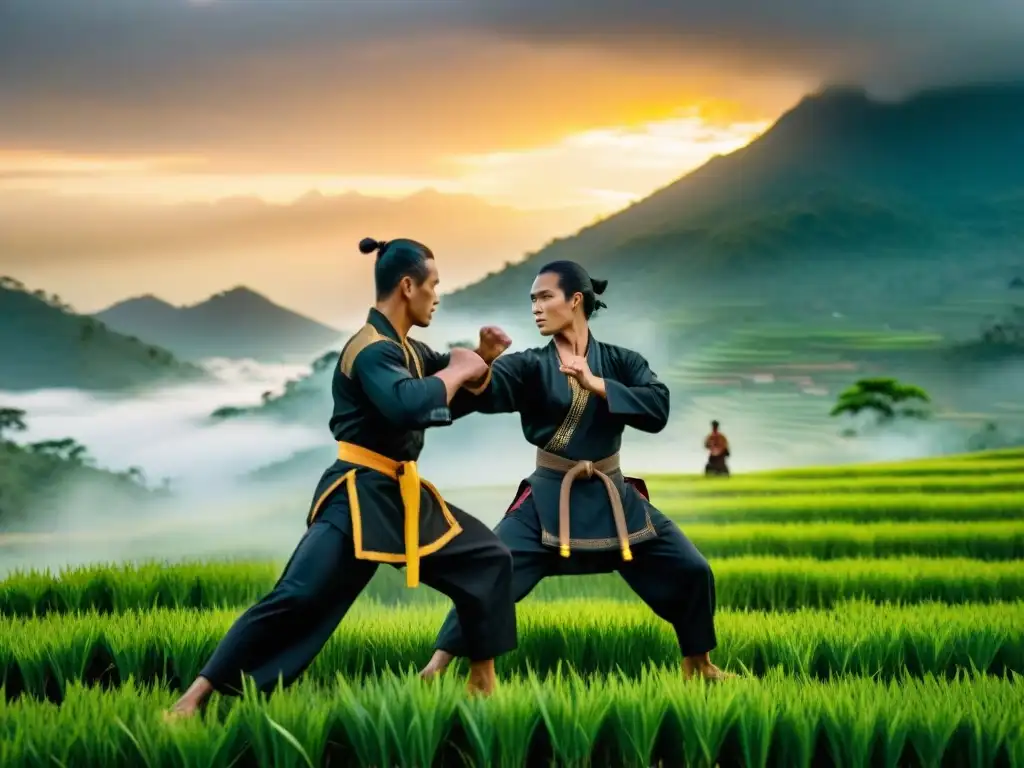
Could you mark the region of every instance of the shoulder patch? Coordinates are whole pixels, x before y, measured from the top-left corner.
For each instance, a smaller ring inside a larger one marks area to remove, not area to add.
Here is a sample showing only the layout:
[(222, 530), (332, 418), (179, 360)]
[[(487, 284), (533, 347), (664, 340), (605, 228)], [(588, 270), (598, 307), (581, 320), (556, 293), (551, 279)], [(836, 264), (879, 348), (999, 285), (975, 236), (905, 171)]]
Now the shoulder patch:
[(387, 342), (391, 340), (376, 330), (373, 325), (367, 323), (349, 339), (342, 351), (339, 364), (340, 370), (346, 377), (351, 378), (354, 363), (359, 353), (372, 344), (380, 342)]

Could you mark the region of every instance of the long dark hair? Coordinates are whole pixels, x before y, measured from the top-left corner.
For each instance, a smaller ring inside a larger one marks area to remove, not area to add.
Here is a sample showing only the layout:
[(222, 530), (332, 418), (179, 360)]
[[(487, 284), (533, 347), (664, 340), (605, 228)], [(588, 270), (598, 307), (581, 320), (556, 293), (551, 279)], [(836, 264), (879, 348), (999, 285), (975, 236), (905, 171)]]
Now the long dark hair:
[(538, 274), (552, 273), (557, 275), (559, 279), (559, 285), (567, 299), (578, 292), (582, 294), (584, 316), (588, 321), (600, 308), (607, 308), (606, 304), (596, 297), (605, 291), (608, 285), (608, 280), (593, 279), (585, 269), (576, 262), (564, 260), (550, 262), (543, 267)]

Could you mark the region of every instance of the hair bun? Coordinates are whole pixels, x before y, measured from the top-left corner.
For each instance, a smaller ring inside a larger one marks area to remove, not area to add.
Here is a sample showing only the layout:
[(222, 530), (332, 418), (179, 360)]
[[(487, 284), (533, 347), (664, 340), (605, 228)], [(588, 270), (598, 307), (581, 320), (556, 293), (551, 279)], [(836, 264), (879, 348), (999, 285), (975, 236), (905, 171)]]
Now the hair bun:
[(594, 293), (599, 295), (604, 293), (608, 285), (608, 280), (596, 279), (592, 279), (592, 282)]
[(358, 247), (361, 253), (365, 254), (369, 254), (383, 250), (386, 245), (386, 241), (378, 241), (370, 237), (366, 237), (361, 240)]

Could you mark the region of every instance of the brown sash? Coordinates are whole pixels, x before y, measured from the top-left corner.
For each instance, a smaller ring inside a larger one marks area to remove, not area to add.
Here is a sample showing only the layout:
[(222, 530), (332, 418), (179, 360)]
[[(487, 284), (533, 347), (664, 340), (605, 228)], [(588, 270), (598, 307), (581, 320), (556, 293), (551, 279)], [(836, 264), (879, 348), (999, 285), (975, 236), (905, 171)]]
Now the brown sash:
[(558, 472), (564, 475), (561, 483), (559, 503), (559, 525), (560, 555), (566, 558), (570, 556), (570, 496), (572, 483), (581, 476), (589, 478), (596, 476), (603, 482), (607, 490), (620, 543), (624, 562), (632, 560), (622, 501), (618, 491), (608, 475), (619, 470), (619, 455), (617, 454), (596, 462), (586, 461), (575, 462), (538, 448), (537, 455), (537, 467)]

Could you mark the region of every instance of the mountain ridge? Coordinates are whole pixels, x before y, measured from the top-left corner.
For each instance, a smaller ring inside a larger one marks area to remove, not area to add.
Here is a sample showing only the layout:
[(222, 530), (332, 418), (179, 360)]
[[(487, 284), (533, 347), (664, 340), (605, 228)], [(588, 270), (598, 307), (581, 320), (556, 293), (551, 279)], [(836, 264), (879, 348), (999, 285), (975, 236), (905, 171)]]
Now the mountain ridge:
[(0, 367), (0, 389), (19, 391), (47, 388), (75, 388), (89, 390), (123, 390), (163, 383), (203, 380), (209, 375), (202, 369), (178, 359), (168, 350), (138, 337), (119, 333), (94, 317), (77, 313), (58, 297), (41, 290), (31, 291), (13, 277), (0, 278), (0, 348), (10, 352), (14, 364)]
[(238, 285), (191, 304), (176, 306), (149, 293), (117, 302), (92, 315), (116, 330), (129, 331), (153, 340), (185, 358), (194, 360), (206, 357), (251, 358), (265, 362), (299, 358), (304, 360), (339, 339), (343, 332), (278, 304), (246, 286)]
[[(899, 101), (879, 101), (856, 87), (827, 88), (803, 98), (749, 145), (708, 162), (625, 209), (569, 237), (559, 239), (520, 262), (446, 296), (446, 310), (475, 309), (524, 292), (536, 269), (548, 260), (571, 259), (628, 283), (643, 283), (637, 272), (646, 267), (663, 284), (666, 279), (700, 280), (703, 275), (739, 283), (748, 277), (735, 272), (752, 267), (770, 270), (779, 254), (806, 257), (811, 250), (817, 260), (844, 254), (864, 259), (877, 255), (919, 258), (930, 248), (938, 258), (955, 247), (998, 248), (1019, 244), (1024, 216), (1024, 132), (1014, 127), (1024, 124), (1024, 83), (999, 83), (922, 91)], [(787, 210), (802, 205), (804, 212), (791, 218), (788, 229), (779, 225)], [(757, 261), (759, 240), (770, 242)], [(807, 235), (817, 222), (816, 237)]]

